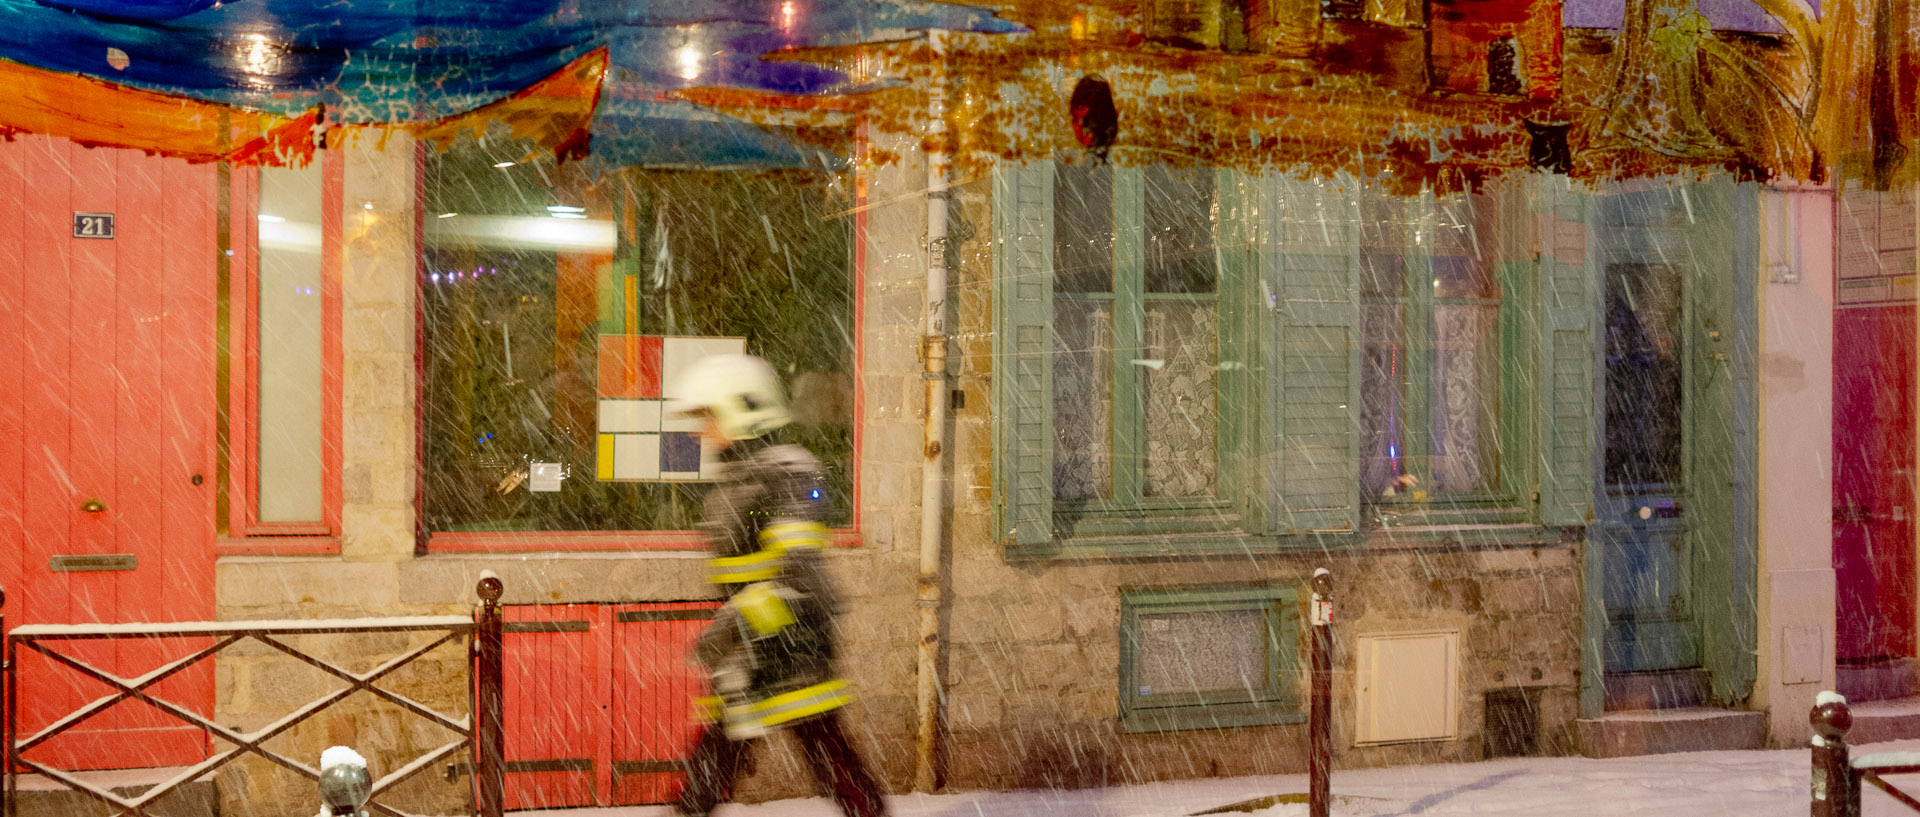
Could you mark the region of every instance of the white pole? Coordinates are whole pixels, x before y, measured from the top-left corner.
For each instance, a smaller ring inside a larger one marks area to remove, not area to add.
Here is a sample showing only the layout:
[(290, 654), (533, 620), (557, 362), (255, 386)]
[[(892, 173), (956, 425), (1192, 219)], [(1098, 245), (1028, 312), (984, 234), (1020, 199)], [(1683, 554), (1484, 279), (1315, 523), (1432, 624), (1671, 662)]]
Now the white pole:
[(940, 649), (939, 613), (942, 601), (942, 560), (945, 480), (943, 472), (947, 392), (945, 315), (948, 280), (947, 260), (948, 180), (949, 147), (946, 121), (945, 86), (946, 31), (935, 29), (929, 31), (929, 42), (937, 57), (935, 75), (930, 87), (927, 163), (927, 270), (923, 344), (925, 404), (918, 594), (921, 633), (918, 642), (918, 728), (916, 738), (916, 791), (933, 791), (938, 782), (935, 765), (943, 687), (938, 664)]

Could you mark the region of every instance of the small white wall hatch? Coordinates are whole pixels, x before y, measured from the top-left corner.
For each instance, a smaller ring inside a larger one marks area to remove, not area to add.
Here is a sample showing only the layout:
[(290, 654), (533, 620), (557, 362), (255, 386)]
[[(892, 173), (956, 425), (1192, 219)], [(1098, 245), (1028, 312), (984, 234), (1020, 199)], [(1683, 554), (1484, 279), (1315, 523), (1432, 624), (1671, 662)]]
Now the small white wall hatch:
[(1458, 630), (1364, 635), (1357, 637), (1357, 743), (1366, 744), (1455, 739), (1458, 734), (1459, 707), (1458, 682)]

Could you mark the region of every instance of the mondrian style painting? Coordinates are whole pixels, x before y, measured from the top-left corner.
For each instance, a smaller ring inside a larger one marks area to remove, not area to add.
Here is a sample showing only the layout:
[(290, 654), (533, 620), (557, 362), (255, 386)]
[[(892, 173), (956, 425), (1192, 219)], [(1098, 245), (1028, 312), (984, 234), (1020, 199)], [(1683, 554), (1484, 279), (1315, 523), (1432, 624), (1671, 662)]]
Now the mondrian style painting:
[(698, 437), (699, 421), (672, 417), (667, 409), (676, 396), (671, 389), (694, 364), (709, 355), (745, 353), (744, 338), (603, 335), (599, 337), (597, 480), (623, 482), (689, 482), (715, 479), (718, 473), (712, 455), (704, 453)]

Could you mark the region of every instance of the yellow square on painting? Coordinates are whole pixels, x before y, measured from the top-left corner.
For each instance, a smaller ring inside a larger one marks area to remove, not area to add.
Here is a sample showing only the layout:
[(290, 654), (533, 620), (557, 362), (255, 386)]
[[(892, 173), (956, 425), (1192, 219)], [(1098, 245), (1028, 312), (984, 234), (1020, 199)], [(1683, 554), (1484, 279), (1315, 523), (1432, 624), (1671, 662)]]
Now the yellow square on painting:
[(596, 472), (597, 479), (602, 481), (611, 480), (614, 475), (614, 435), (602, 433), (597, 436), (597, 449)]

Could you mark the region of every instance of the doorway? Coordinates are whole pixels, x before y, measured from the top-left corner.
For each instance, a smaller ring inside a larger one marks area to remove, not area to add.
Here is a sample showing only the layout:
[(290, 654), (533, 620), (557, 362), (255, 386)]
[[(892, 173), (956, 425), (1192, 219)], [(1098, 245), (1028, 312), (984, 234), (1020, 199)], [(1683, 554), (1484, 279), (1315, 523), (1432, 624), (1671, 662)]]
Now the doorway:
[[(21, 135), (0, 145), (0, 474), (0, 571), (7, 625), (208, 620), (214, 617), (215, 465), (216, 175), (214, 168), (122, 150), (86, 149), (64, 140)], [(125, 700), (24, 756), (64, 770), (184, 765), (206, 758), (207, 736), (143, 703)], [(20, 734), (24, 737), (111, 690), (29, 651), (21, 654)], [(121, 677), (135, 677), (210, 644), (124, 639), (98, 642), (69, 653)], [(152, 694), (211, 717), (214, 701), (213, 666), (205, 663), (151, 687)]]
[(1599, 200), (1593, 232), (1600, 315), (1601, 464), (1591, 542), (1600, 549), (1606, 626), (1601, 645), (1607, 710), (1692, 707), (1729, 696), (1715, 689), (1712, 652), (1724, 641), (1729, 605), (1737, 531), (1735, 511), (1741, 447), (1734, 406), (1741, 379), (1735, 362), (1736, 188), (1730, 184), (1643, 183), (1614, 190)]
[(1901, 271), (1911, 274), (1915, 241), (1915, 208), (1910, 192), (1846, 189), (1836, 203), (1839, 284), (1834, 319), (1833, 430), (1833, 564), (1836, 582), (1836, 654), (1838, 689), (1852, 701), (1904, 697), (1920, 691), (1915, 669), (1915, 440), (1915, 310), (1911, 285), (1901, 286)]

